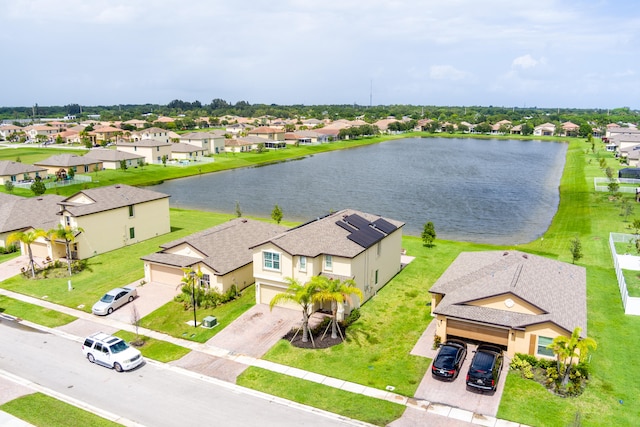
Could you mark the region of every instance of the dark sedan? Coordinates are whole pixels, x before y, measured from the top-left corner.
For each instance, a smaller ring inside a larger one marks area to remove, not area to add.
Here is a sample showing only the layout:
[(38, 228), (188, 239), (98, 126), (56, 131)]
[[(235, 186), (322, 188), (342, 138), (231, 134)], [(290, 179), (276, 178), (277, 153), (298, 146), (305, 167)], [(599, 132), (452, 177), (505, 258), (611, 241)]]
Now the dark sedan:
[(456, 340), (450, 340), (441, 346), (437, 355), (433, 361), (431, 370), (434, 377), (451, 380), (455, 379), (459, 373), (467, 353), (467, 346), (464, 342)]
[(496, 390), (503, 363), (503, 353), (502, 349), (496, 346), (485, 344), (480, 344), (474, 354), (466, 379), (467, 387), (483, 390), (494, 391)]

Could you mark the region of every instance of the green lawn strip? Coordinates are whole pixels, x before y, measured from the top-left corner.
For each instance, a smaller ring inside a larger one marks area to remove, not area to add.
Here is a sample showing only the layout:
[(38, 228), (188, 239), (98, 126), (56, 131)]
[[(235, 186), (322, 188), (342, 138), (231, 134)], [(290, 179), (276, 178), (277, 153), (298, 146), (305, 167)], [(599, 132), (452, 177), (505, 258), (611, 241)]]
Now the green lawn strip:
[(110, 427), (121, 426), (121, 425), (98, 416), (94, 414), (41, 393), (34, 393), (17, 398), (0, 406), (0, 410), (4, 411), (35, 426), (42, 427), (67, 427), (71, 425), (77, 426)]
[(634, 270), (622, 270), (624, 275), (628, 293), (632, 297), (640, 297), (640, 271)]
[(166, 363), (180, 359), (191, 351), (190, 349), (171, 343), (165, 341), (159, 340), (141, 335), (137, 335), (134, 333), (120, 330), (113, 335), (117, 336), (130, 343), (137, 341), (141, 341), (145, 344), (136, 347), (142, 354), (146, 358), (155, 360), (159, 362)]
[(0, 254), (0, 263), (2, 263), (10, 260), (19, 256), (20, 256), (20, 252), (18, 251), (10, 253), (6, 254)]
[[(4, 280), (1, 286), (5, 289), (42, 299), (73, 308), (81, 309), (86, 312), (90, 312), (93, 305), (103, 294), (112, 288), (129, 284), (142, 279), (144, 275), (143, 262), (140, 257), (158, 251), (161, 244), (186, 236), (195, 232), (224, 222), (231, 218), (231, 215), (208, 212), (177, 210), (171, 209), (171, 216), (172, 231), (167, 234), (87, 259), (89, 268), (71, 277), (51, 278), (35, 280), (20, 275)], [(73, 290), (68, 291), (68, 280), (71, 280)]]
[[(409, 255), (417, 257), (407, 267), (373, 297), (362, 306), (360, 319), (347, 330), (347, 342), (327, 349), (310, 350), (297, 348), (284, 339), (280, 341), (263, 357), (268, 360), (383, 390), (389, 385), (395, 387), (395, 392), (407, 396), (413, 396), (430, 363), (430, 359), (409, 354), (431, 320), (429, 288), (461, 251), (490, 249), (492, 246), (450, 241), (437, 241), (434, 247), (429, 249), (422, 246), (421, 239), (406, 235), (403, 239), (403, 246)], [(350, 369), (344, 369), (345, 363)]]
[(231, 323), (255, 304), (255, 287), (251, 285), (243, 290), (239, 298), (215, 308), (196, 308), (196, 315), (198, 322), (202, 322), (203, 317), (212, 316), (216, 317), (218, 325), (211, 329), (192, 326), (193, 318), (193, 309), (185, 309), (184, 304), (173, 301), (168, 303), (141, 319), (140, 326), (149, 329), (159, 331), (174, 337), (204, 343)]
[(78, 318), (68, 315), (64, 313), (38, 306), (0, 295), (0, 312), (41, 325), (52, 328), (58, 327), (70, 323)]
[(349, 392), (255, 367), (250, 367), (237, 378), (237, 384), (248, 388), (252, 388), (263, 392), (334, 413), (350, 418), (381, 426), (387, 425), (394, 420), (399, 418), (405, 410), (405, 406), (387, 401)]
[(24, 147), (0, 149), (0, 160), (15, 161), (25, 164), (33, 164), (55, 155), (65, 154), (82, 155), (88, 152), (90, 150), (84, 149), (73, 150), (58, 148), (48, 148), (26, 145)]

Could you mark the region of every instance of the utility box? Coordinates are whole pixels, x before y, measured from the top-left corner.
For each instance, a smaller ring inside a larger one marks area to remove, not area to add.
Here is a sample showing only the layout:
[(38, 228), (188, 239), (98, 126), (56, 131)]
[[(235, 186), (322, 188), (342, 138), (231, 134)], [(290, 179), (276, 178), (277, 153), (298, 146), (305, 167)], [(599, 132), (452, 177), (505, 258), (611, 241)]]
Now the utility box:
[(209, 329), (214, 327), (217, 326), (217, 318), (213, 316), (207, 316), (203, 319), (202, 323), (202, 327), (206, 328), (210, 328)]

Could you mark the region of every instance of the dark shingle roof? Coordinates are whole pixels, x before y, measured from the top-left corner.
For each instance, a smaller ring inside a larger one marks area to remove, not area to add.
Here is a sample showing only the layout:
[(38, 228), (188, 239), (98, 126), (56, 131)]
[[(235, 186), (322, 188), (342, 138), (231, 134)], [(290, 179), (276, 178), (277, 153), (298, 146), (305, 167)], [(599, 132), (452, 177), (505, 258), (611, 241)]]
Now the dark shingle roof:
[(56, 227), (59, 222), (59, 217), (56, 215), (59, 209), (58, 204), (64, 197), (56, 195), (44, 195), (30, 198), (26, 198), (0, 193), (0, 232), (12, 232), (22, 230), (30, 227), (48, 230)]
[[(83, 190), (60, 202), (70, 214), (77, 217), (133, 205), (170, 197), (169, 195), (146, 189), (134, 187), (122, 184), (117, 184), (110, 186)], [(93, 202), (87, 203), (77, 202), (83, 195)]]
[(10, 161), (6, 161), (2, 160), (0, 163), (0, 176), (4, 176), (17, 175), (25, 173), (36, 172), (42, 172), (47, 170), (46, 168), (38, 167), (33, 165), (27, 164), (23, 164), (18, 162)]
[(84, 157), (91, 158), (102, 162), (106, 161), (111, 162), (126, 160), (140, 159), (145, 157), (142, 155), (140, 155), (123, 151), (113, 150), (101, 148), (99, 149), (93, 149), (84, 155)]
[[(586, 289), (586, 270), (582, 267), (518, 251), (489, 251), (485, 252), (462, 252), (431, 288), (429, 292), (445, 295), (433, 312), (456, 318), (521, 329), (529, 325), (550, 321), (570, 332), (576, 327), (582, 328), (582, 334), (586, 336), (587, 330)], [(472, 302), (500, 295), (513, 295), (538, 308), (542, 314), (528, 314), (471, 305)]]
[(71, 154), (58, 154), (50, 157), (44, 160), (34, 163), (37, 165), (63, 167), (81, 166), (85, 165), (96, 164), (100, 161), (88, 157), (75, 155)]
[(353, 233), (347, 229), (336, 224), (351, 215), (356, 215), (371, 223), (382, 218), (397, 228), (402, 227), (405, 223), (350, 209), (345, 209), (307, 223), (287, 231), (269, 241), (288, 253), (292, 255), (314, 257), (324, 254), (352, 258), (367, 249), (349, 238)]
[[(174, 241), (162, 245), (163, 251), (142, 257), (142, 260), (151, 261), (183, 268), (201, 262), (213, 269), (219, 275), (223, 275), (251, 263), (253, 259), (253, 251), (249, 248), (258, 241), (262, 241), (285, 231), (286, 227), (274, 224), (242, 218), (236, 218), (225, 223)], [(166, 253), (166, 251), (182, 244), (186, 244), (205, 257), (199, 258)]]

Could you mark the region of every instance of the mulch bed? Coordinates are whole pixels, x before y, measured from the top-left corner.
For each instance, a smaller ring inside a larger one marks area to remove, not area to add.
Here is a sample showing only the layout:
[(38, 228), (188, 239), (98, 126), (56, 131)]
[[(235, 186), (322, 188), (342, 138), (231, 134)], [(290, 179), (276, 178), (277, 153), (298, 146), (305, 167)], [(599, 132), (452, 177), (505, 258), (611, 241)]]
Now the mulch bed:
[[(331, 347), (343, 343), (343, 341), (339, 333), (337, 339), (331, 339), (331, 331), (329, 328), (323, 340), (321, 338), (324, 332), (324, 328), (321, 330), (313, 334), (313, 340), (315, 344), (315, 348), (310, 338), (308, 342), (302, 342), (302, 331), (299, 331), (293, 340), (291, 340), (295, 334), (295, 330), (292, 330), (286, 334), (283, 338), (291, 342), (292, 345), (299, 348), (316, 349), (322, 349)], [(343, 335), (345, 334), (345, 330), (340, 326)]]

